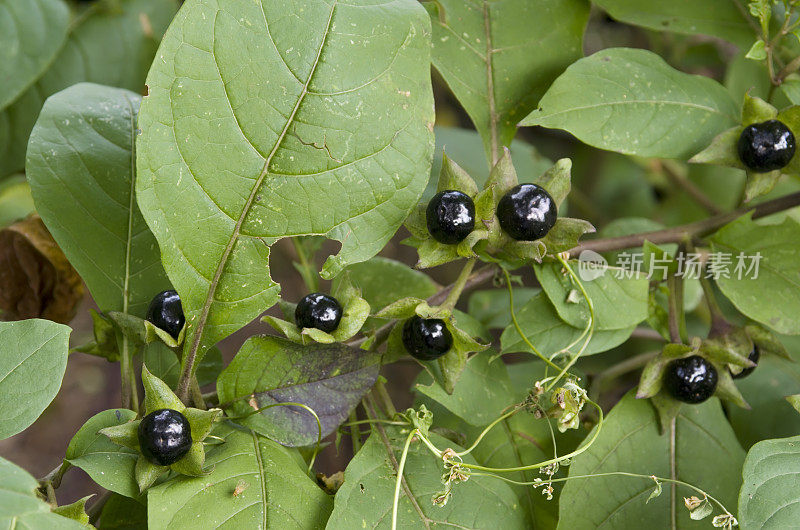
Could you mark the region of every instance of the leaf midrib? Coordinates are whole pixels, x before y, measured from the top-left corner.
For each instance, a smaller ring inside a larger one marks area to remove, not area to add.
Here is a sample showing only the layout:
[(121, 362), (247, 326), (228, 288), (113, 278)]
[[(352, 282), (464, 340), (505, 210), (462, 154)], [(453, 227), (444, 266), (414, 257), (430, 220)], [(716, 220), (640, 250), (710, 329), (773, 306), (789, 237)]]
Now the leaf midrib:
[[(296, 103), (271, 151), (266, 159), (261, 173), (254, 183), (250, 194), (234, 227), (232, 234), (224, 251), (209, 287), (207, 296), (201, 311), (196, 330), (193, 335), (191, 346), (187, 356), (186, 366), (193, 366), (195, 361), (215, 293), (225, 267), (235, 244), (240, 234), (243, 223), (250, 211), (251, 207), (260, 188), (269, 171), (269, 166), (287, 134), (301, 105), (304, 100), (319, 63), (323, 51), (325, 47), (338, 1), (334, 0), (331, 6), (330, 12), (322, 39), (307, 79), (303, 87)], [(188, 385), (188, 381), (182, 381), (182, 385)]]

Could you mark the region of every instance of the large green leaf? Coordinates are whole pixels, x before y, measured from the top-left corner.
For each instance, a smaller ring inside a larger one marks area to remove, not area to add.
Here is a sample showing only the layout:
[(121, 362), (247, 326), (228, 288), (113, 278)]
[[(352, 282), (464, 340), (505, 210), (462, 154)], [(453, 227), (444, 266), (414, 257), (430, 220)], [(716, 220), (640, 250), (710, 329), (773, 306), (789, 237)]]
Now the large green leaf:
[[(475, 529), (492, 529), (500, 527), (507, 529), (525, 528), (525, 514), (516, 497), (507, 484), (495, 479), (484, 477), (472, 477), (467, 482), (455, 485), (452, 497), (445, 506), (433, 506), (431, 497), (443, 489), (442, 481), (443, 465), (421, 442), (411, 444), (404, 470), (406, 482), (424, 516), (430, 521), (427, 526), (401, 488), (398, 510), (397, 529), (414, 529), (438, 526)], [(333, 512), (327, 526), (330, 530), (350, 530), (356, 528), (391, 528), (393, 499), (396, 480), (396, 473), (380, 436), (375, 431), (347, 466), (344, 483), (336, 494)], [(392, 426), (387, 431), (396, 462), (400, 460), (406, 435)], [(463, 451), (461, 447), (432, 432), (429, 439), (439, 447)], [(464, 462), (476, 463), (472, 456), (465, 456)]]
[(17, 0), (0, 0), (0, 80), (0, 110), (7, 106), (40, 77), (54, 59), (66, 38), (69, 19), (69, 10), (63, 0), (30, 0), (24, 3)]
[[(488, 329), (497, 328), (504, 329), (511, 322), (509, 311), (509, 296), (506, 289), (477, 290), (469, 296), (468, 313)], [(517, 313), (535, 296), (542, 290), (534, 288), (515, 287), (514, 292), (514, 308)]]
[(224, 443), (208, 448), (206, 466), (211, 473), (201, 477), (179, 476), (166, 483), (148, 490), (148, 523), (150, 528), (195, 529), (200, 525), (203, 529), (232, 528), (263, 528), (310, 530), (324, 528), (331, 509), (331, 500), (306, 474), (298, 465), (298, 460), (291, 450), (251, 432), (221, 425), (213, 434), (224, 439)]
[(575, 62), (552, 85), (539, 103), (539, 108), (522, 121), (521, 125), (540, 126), (567, 130), (585, 143), (603, 149), (642, 156), (687, 159), (701, 150), (719, 133), (739, 123), (739, 109), (725, 88), (712, 79), (680, 72), (669, 66), (661, 57), (647, 50), (620, 48), (610, 48)]
[(130, 89), (140, 94), (144, 89), (144, 77), (152, 61), (158, 42), (177, 9), (177, 0), (116, 0), (112, 6), (105, 2), (94, 2), (71, 24), (69, 36), (49, 69), (9, 107), (0, 112), (0, 177), (23, 170), (30, 132), (47, 97), (76, 83), (89, 82)]
[[(517, 320), (527, 339), (545, 356), (550, 358), (580, 338), (585, 329), (572, 326), (561, 319), (545, 293), (539, 292), (516, 314)], [(631, 335), (633, 327), (619, 329), (603, 330), (596, 330), (582, 355), (588, 355), (607, 351), (625, 342)], [(506, 327), (501, 337), (502, 353), (509, 353), (526, 351), (533, 353), (519, 335), (513, 323)], [(570, 351), (574, 355), (585, 341), (581, 340)]]
[(692, 35), (701, 34), (719, 37), (744, 47), (751, 45), (755, 38), (754, 30), (748, 23), (748, 15), (743, 3), (727, 0), (675, 0), (667, 2), (643, 2), (635, 0), (593, 0), (593, 3), (604, 9), (612, 17), (625, 23), (637, 25), (660, 31), (669, 31)]
[[(593, 446), (575, 458), (569, 468), (569, 476), (577, 476), (609, 472), (626, 472), (670, 478), (674, 469), (674, 478), (701, 488), (718, 499), (734, 514), (740, 481), (740, 472), (744, 454), (723, 414), (719, 401), (715, 399), (701, 405), (683, 406), (673, 425), (660, 434), (655, 410), (648, 400), (637, 400), (631, 391), (611, 410)], [(673, 528), (702, 528), (710, 523), (691, 520), (680, 496), (697, 495), (695, 491), (682, 487), (676, 488), (675, 514), (671, 507), (671, 485), (664, 482), (662, 495), (646, 502), (655, 485), (651, 479), (617, 476), (578, 478), (567, 482), (560, 497), (559, 528), (612, 528), (622, 530), (648, 528), (667, 528), (674, 519)]]
[(39, 485), (36, 479), (24, 470), (7, 460), (0, 458), (0, 521), (0, 527), (17, 530), (36, 530), (50, 528), (70, 530), (86, 530), (86, 526), (67, 518), (51, 513), (51, 506), (36, 496), (35, 491)]
[[(723, 294), (745, 315), (772, 328), (780, 333), (792, 335), (800, 334), (800, 327), (797, 323), (797, 316), (800, 312), (800, 269), (797, 265), (797, 246), (800, 239), (800, 222), (788, 216), (778, 225), (755, 224), (748, 215), (728, 224), (711, 237), (712, 251), (727, 256), (728, 263), (718, 260), (714, 270), (716, 282)], [(758, 269), (747, 270), (756, 261)]]
[[(645, 274), (610, 267), (603, 270), (603, 274), (591, 280), (583, 280), (582, 284), (592, 302), (596, 318), (595, 330), (617, 330), (634, 326), (646, 319), (648, 312), (648, 280)], [(586, 301), (571, 277), (563, 272), (561, 264), (552, 262), (534, 265), (537, 278), (561, 319), (574, 327), (584, 329), (589, 321), (590, 312)], [(577, 272), (580, 266), (578, 262), (572, 261), (571, 268)]]
[(66, 369), (70, 328), (47, 320), (32, 319), (14, 322), (0, 322), (0, 342), (3, 346), (3, 352), (0, 356), (0, 439), (4, 439), (25, 429), (34, 422), (55, 397), (60, 387)]
[[(249, 339), (242, 347), (234, 359), (218, 378), (217, 386), (220, 403), (229, 404), (229, 410), (235, 415), (244, 415), (266, 406), (284, 402), (302, 403), (315, 411), (321, 421), (323, 437), (332, 432), (348, 415), (374, 383), (378, 374), (380, 356), (339, 343), (302, 345), (275, 336), (257, 336)], [(290, 446), (301, 446), (316, 443), (320, 429), (314, 417), (303, 408), (292, 406), (276, 406), (247, 418), (243, 423), (264, 435)]]
[(430, 22), (416, 0), (377, 4), (369, 0), (341, 3), (337, 0), (292, 2), (193, 0), (186, 2), (164, 39), (148, 80), (150, 95), (143, 101), (139, 124), (143, 132), (138, 141), (137, 200), (161, 247), (165, 268), (182, 299), (188, 327), (184, 359), (188, 361), (277, 302), (278, 287), (269, 276), (269, 243), (286, 236), (320, 234), (342, 242), (341, 252), (327, 261), (322, 274), (330, 279), (348, 264), (368, 260), (389, 240), (417, 202), (428, 179), (432, 149), (433, 103), (428, 65)]
[(136, 451), (116, 444), (106, 436), (97, 432), (101, 429), (121, 425), (136, 418), (136, 412), (124, 409), (113, 409), (100, 412), (87, 421), (72, 438), (67, 449), (65, 458), (67, 462), (83, 470), (100, 486), (124, 496), (139, 499), (140, 493), (135, 477), (134, 469), (139, 455)]
[(751, 448), (746, 457), (743, 470), (743, 483), (739, 499), (739, 521), (743, 529), (776, 529), (796, 527), (800, 514), (800, 490), (797, 486), (800, 475), (800, 435), (792, 438), (775, 439), (762, 441)]
[(542, 0), (535, 2), (528, 0), (439, 0), (429, 3), (433, 25), (433, 63), (465, 109), (483, 138), (486, 152), (499, 154), (499, 147), (509, 144), (516, 132), (516, 124), (532, 110), (552, 81), (571, 63), (582, 56), (583, 33), (588, 19), (589, 4), (582, 0)]
[(33, 132), (27, 156), (27, 175), (38, 212), (56, 241), (88, 286), (96, 303), (103, 311), (117, 311), (144, 317), (148, 304), (155, 294), (170, 287), (160, 261), (160, 254), (155, 239), (147, 227), (135, 201), (134, 141), (136, 133), (136, 118), (142, 97), (130, 91), (89, 84), (77, 84), (47, 99)]

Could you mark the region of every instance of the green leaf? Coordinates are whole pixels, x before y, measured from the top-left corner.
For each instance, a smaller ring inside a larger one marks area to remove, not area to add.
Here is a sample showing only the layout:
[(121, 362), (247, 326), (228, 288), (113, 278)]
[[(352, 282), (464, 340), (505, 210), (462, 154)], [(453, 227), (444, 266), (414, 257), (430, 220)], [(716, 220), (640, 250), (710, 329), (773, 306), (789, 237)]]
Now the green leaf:
[[(201, 516), (203, 527), (216, 528), (227, 526), (241, 528), (253, 527), (289, 529), (323, 529), (331, 509), (331, 500), (300, 468), (292, 451), (254, 433), (222, 425), (213, 433), (226, 441), (209, 449), (207, 462), (212, 470), (210, 474), (201, 478), (177, 477), (148, 491), (148, 523), (151, 528), (195, 529)], [(235, 490), (241, 482), (246, 488), (236, 495)]]
[(130, 91), (89, 84), (78, 84), (49, 98), (32, 133), (27, 162), (27, 174), (38, 212), (56, 241), (84, 280), (98, 306), (105, 311), (119, 311), (143, 317), (153, 296), (170, 287), (161, 264), (157, 243), (145, 224), (134, 198), (134, 144), (137, 115), (142, 97)]
[(746, 13), (737, 7), (736, 3), (725, 0), (676, 0), (668, 2), (639, 2), (635, 0), (593, 0), (593, 3), (599, 6), (615, 19), (628, 24), (636, 25), (659, 31), (665, 31), (693, 35), (701, 34), (719, 37), (738, 45), (749, 45), (753, 37), (753, 31), (748, 23)]
[(0, 322), (0, 344), (6, 345), (0, 359), (0, 439), (4, 439), (20, 432), (32, 424), (52, 401), (58, 392), (66, 369), (70, 328), (47, 320), (33, 319), (13, 322)]
[(534, 3), (527, 0), (513, 0), (502, 2), (465, 2), (461, 0), (439, 0), (428, 3), (433, 25), (433, 63), (467, 112), (483, 138), (486, 153), (499, 152), (499, 147), (509, 145), (516, 132), (516, 123), (531, 111), (552, 81), (571, 63), (582, 56), (583, 34), (589, 15), (588, 3), (577, 0), (547, 0)]
[[(331, 433), (348, 415), (374, 383), (378, 374), (380, 356), (339, 344), (311, 344), (304, 346), (281, 338), (269, 336), (258, 336), (248, 339), (233, 360), (220, 376), (217, 385), (220, 403), (231, 403), (227, 410), (234, 415), (244, 415), (269, 405), (288, 402), (301, 403), (315, 411), (321, 421), (323, 438)], [(315, 418), (305, 409), (293, 406), (276, 406), (245, 418), (241, 423), (285, 445), (302, 446), (316, 443), (319, 431)]]
[(52, 513), (50, 505), (46, 503), (36, 496), (35, 491), (39, 485), (36, 479), (24, 470), (7, 460), (0, 458), (0, 483), (2, 487), (0, 491), (0, 527), (12, 529), (36, 529), (55, 528), (69, 530), (85, 530), (86, 526), (65, 517)]
[[(583, 334), (585, 327), (579, 328), (569, 325), (561, 319), (546, 294), (541, 291), (527, 302), (525, 306), (516, 312), (517, 319), (527, 339), (546, 357), (551, 358), (578, 339)], [(582, 355), (589, 355), (607, 351), (625, 342), (630, 336), (635, 327), (629, 327), (616, 330), (596, 330)], [(501, 337), (502, 353), (509, 353), (525, 351), (533, 353), (523, 341), (512, 322), (505, 329)], [(584, 341), (582, 341), (569, 350), (572, 354), (576, 353)]]
[(414, 386), (414, 390), (436, 401), (469, 424), (477, 426), (486, 425), (501, 415), (506, 408), (514, 404), (514, 394), (505, 365), (500, 359), (490, 363), (491, 356), (488, 352), (474, 355), (470, 358), (460, 376), (452, 394), (447, 394), (443, 388), (433, 383), (429, 375), (423, 372)]
[[(444, 506), (433, 506), (431, 498), (442, 490), (442, 464), (419, 439), (410, 446), (404, 470), (404, 476), (417, 504), (427, 518), (432, 520), (430, 525), (469, 528), (495, 528), (500, 520), (504, 529), (526, 528), (524, 512), (515, 495), (507, 484), (488, 477), (471, 477), (468, 481), (454, 486), (452, 496)], [(350, 530), (354, 528), (387, 528), (391, 525), (393, 496), (396, 482), (396, 472), (387, 456), (387, 450), (377, 433), (373, 433), (362, 448), (350, 462), (345, 470), (346, 480), (336, 494), (333, 511), (326, 527), (332, 530)], [(398, 509), (397, 529), (425, 528), (418, 513), (401, 488)], [(399, 462), (407, 433), (393, 427), (386, 429), (395, 459)], [(439, 448), (448, 447), (460, 452), (462, 448), (434, 433), (430, 433), (430, 441)], [(474, 457), (466, 456), (464, 462), (475, 463)]]
[[(166, 270), (181, 297), (188, 327), (184, 363), (240, 328), (277, 301), (278, 287), (269, 276), (269, 244), (285, 236), (323, 235), (342, 242), (341, 252), (327, 261), (321, 275), (330, 279), (351, 263), (369, 260), (393, 235), (422, 193), (431, 164), (433, 108), (429, 69), (429, 22), (423, 9), (412, 0), (378, 6), (366, 0), (348, 3), (322, 2), (301, 6), (249, 0), (209, 1), (186, 3), (167, 32), (148, 78), (149, 96), (144, 99), (139, 122), (137, 191), (139, 204), (161, 247)], [(203, 238), (197, 238), (198, 221), (202, 222)]]
[[(785, 218), (781, 224), (775, 225), (756, 224), (748, 214), (725, 226), (711, 237), (712, 251), (729, 255), (730, 263), (719, 262), (716, 282), (722, 292), (742, 313), (780, 333), (789, 334), (799, 334), (800, 330), (796, 323), (796, 315), (800, 314), (800, 272), (798, 272), (796, 254), (797, 243), (800, 238), (800, 222), (790, 217)], [(747, 275), (747, 268), (755, 261), (749, 258), (759, 255), (757, 278), (754, 271)], [(743, 257), (743, 270), (737, 270), (740, 252)]]
[[(494, 289), (492, 290), (481, 290), (475, 291), (469, 296), (468, 305), (468, 313), (488, 329), (502, 329), (508, 326), (510, 321), (509, 310), (509, 296), (506, 289)], [(540, 289), (519, 287), (514, 289), (514, 308), (517, 315), (529, 301), (539, 293)]]
[(650, 51), (624, 48), (610, 48), (573, 63), (553, 84), (541, 100), (538, 108), (522, 121), (520, 125), (565, 129), (587, 144), (603, 149), (642, 156), (668, 158), (688, 158), (707, 145), (716, 134), (738, 123), (738, 108), (726, 90), (712, 79), (682, 73), (669, 66), (662, 58)]
[(93, 526), (89, 524), (90, 520), (89, 516), (86, 512), (86, 503), (93, 495), (84, 497), (73, 503), (56, 507), (52, 509), (53, 513), (60, 515), (78, 522), (89, 528), (93, 528)]
[[(735, 507), (741, 477), (740, 472), (744, 454), (725, 419), (718, 401), (713, 399), (701, 405), (682, 407), (672, 429), (667, 428), (663, 435), (659, 434), (655, 411), (648, 401), (635, 399), (631, 392), (611, 410), (593, 446), (575, 458), (569, 468), (570, 476), (619, 471), (642, 474), (649, 478), (636, 478), (620, 476), (593, 477), (568, 481), (560, 497), (559, 528), (595, 528), (606, 524), (611, 528), (662, 528), (672, 517), (669, 492), (646, 503), (653, 486), (649, 476), (671, 477), (670, 469), (674, 467), (674, 478), (706, 490), (731, 510)], [(677, 528), (691, 528), (690, 516), (678, 498), (675, 517)], [(686, 496), (697, 493), (678, 486), (676, 494)]]
[[(593, 304), (596, 319), (595, 330), (611, 330), (629, 328), (636, 325), (648, 317), (648, 280), (645, 275), (626, 270), (609, 267), (602, 270), (603, 274), (589, 281), (583, 280), (582, 284)], [(569, 275), (564, 273), (560, 263), (534, 264), (537, 279), (561, 318), (570, 325), (584, 329), (588, 323), (590, 314), (586, 302)], [(579, 262), (572, 261), (570, 266), (577, 273), (579, 269)]]
[(46, 98), (76, 83), (89, 82), (128, 89), (140, 93), (144, 90), (144, 79), (162, 35), (177, 9), (179, 3), (174, 0), (123, 0), (115, 2), (114, 7), (92, 6), (73, 21), (68, 38), (45, 74), (10, 106), (0, 113), (0, 177), (24, 170), (28, 138)]
[(0, 110), (12, 102), (44, 73), (55, 57), (67, 36), (67, 28), (70, 16), (68, 6), (61, 0), (33, 0), (29, 2), (20, 2), (16, 0), (0, 0), (0, 79), (4, 80), (0, 87)]
[(147, 508), (142, 504), (127, 497), (116, 494), (112, 494), (106, 502), (102, 510), (99, 520), (95, 525), (98, 530), (147, 530)]
[(761, 39), (757, 39), (753, 44), (746, 54), (745, 57), (752, 60), (759, 61), (764, 60), (768, 57), (765, 48), (765, 42)]
[(66, 452), (66, 461), (84, 471), (100, 486), (124, 496), (138, 499), (140, 495), (134, 476), (134, 467), (139, 456), (137, 451), (117, 445), (106, 436), (98, 433), (101, 429), (123, 425), (135, 419), (136, 415), (133, 411), (122, 409), (113, 409), (101, 412), (90, 418), (72, 438)]
[(739, 520), (742, 528), (788, 528), (794, 526), (800, 516), (800, 490), (796, 487), (800, 474), (800, 435), (796, 437), (762, 441), (751, 448), (746, 457), (742, 473), (744, 479), (739, 499)]

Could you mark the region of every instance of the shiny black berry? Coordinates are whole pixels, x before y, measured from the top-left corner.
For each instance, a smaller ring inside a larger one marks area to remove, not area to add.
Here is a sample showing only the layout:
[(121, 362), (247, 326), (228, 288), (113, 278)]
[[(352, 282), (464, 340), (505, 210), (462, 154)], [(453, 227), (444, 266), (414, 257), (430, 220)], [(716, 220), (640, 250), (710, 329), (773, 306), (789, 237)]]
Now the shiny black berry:
[(754, 371), (758, 364), (760, 357), (760, 352), (758, 347), (754, 346), (748, 357), (749, 360), (756, 364), (756, 366), (752, 367), (745, 368), (737, 374), (733, 374), (732, 376), (734, 379), (738, 379), (746, 377)]
[(173, 338), (177, 339), (185, 323), (185, 319), (180, 298), (175, 290), (168, 290), (160, 293), (154, 297), (150, 304), (147, 312), (146, 319), (154, 325), (170, 334)]
[(453, 338), (444, 321), (440, 319), (423, 319), (417, 315), (406, 321), (403, 326), (402, 341), (409, 354), (418, 359), (425, 361), (435, 360), (448, 352), (453, 345)]
[(557, 217), (557, 207), (552, 197), (541, 187), (534, 184), (522, 184), (513, 188), (500, 199), (497, 209), (497, 214), (501, 228), (513, 239), (523, 241), (533, 241), (544, 237), (555, 224)]
[(171, 465), (179, 460), (188, 453), (191, 447), (192, 441), (190, 424), (184, 415), (176, 410), (168, 409), (161, 409), (152, 412), (143, 418), (138, 428), (138, 439), (142, 454), (152, 463), (163, 466)]
[(664, 384), (668, 392), (676, 399), (683, 402), (693, 404), (701, 403), (713, 395), (718, 383), (718, 373), (712, 364), (701, 356), (694, 355), (689, 357), (672, 361), (667, 366), (664, 377)]
[(448, 190), (437, 193), (427, 205), (426, 218), (428, 231), (435, 240), (444, 244), (455, 244), (464, 240), (474, 229), (475, 221), (475, 207), (472, 198), (459, 191)]
[(311, 293), (303, 298), (297, 305), (295, 313), (295, 320), (298, 327), (303, 328), (315, 328), (325, 332), (330, 333), (337, 329), (343, 314), (343, 309), (339, 302), (333, 297), (320, 293)]
[(754, 172), (767, 172), (783, 168), (788, 165), (795, 153), (795, 139), (793, 134), (787, 126), (778, 120), (769, 120), (764, 122), (750, 125), (744, 128), (739, 138), (738, 145), (738, 155), (743, 164)]

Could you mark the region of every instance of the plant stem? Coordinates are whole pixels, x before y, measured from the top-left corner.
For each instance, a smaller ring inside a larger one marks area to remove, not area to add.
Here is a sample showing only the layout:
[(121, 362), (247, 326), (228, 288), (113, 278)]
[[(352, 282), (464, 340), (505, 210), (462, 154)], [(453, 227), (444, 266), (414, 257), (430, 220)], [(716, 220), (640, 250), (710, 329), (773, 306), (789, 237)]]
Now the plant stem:
[(138, 411), (138, 407), (134, 409), (133, 399), (132, 395), (135, 388), (133, 382), (135, 379), (132, 368), (132, 360), (127, 337), (123, 333), (122, 338), (122, 350), (120, 358), (121, 396), (121, 403), (123, 408)]
[(380, 375), (373, 388), (374, 391), (380, 399), (389, 418), (394, 418), (397, 413), (397, 411)]
[(796, 207), (800, 204), (800, 191), (791, 194), (753, 206), (749, 206), (703, 220), (675, 227), (660, 230), (617, 237), (591, 240), (580, 244), (569, 251), (570, 256), (577, 256), (584, 250), (592, 250), (596, 252), (605, 252), (630, 248), (639, 247), (646, 241), (656, 244), (678, 243), (688, 238), (702, 237), (714, 231), (748, 213), (753, 211), (753, 220)]
[(391, 526), (392, 530), (396, 530), (397, 526), (397, 515), (400, 493), (401, 484), (404, 480), (403, 473), (407, 456), (411, 442), (418, 432), (417, 429), (413, 429), (408, 435), (402, 452), (401, 457), (397, 470), (397, 476), (393, 500), (392, 513), (392, 522)]
[(199, 383), (196, 376), (192, 376), (190, 383), (190, 392), (192, 401), (195, 407), (202, 410), (206, 410), (207, 409)]
[(660, 352), (655, 351), (640, 354), (629, 358), (597, 374), (592, 381), (589, 391), (589, 395), (593, 400), (597, 400), (602, 390), (602, 385), (605, 381), (612, 380), (620, 376), (638, 369), (643, 366)]
[(299, 271), (306, 287), (311, 292), (315, 292), (319, 290), (319, 281), (317, 272), (312, 262), (312, 259), (308, 256), (302, 243), (295, 237), (291, 238), (291, 239), (299, 261)]
[(543, 361), (551, 367), (557, 370), (561, 370), (561, 368), (541, 353), (530, 341), (522, 329), (516, 317), (514, 306), (514, 299), (512, 283), (510, 276), (507, 270), (504, 267), (502, 270), (505, 277), (507, 287), (509, 295), (509, 302), (511, 319), (516, 331), (529, 349)]
[(692, 181), (676, 172), (672, 166), (668, 163), (657, 163), (657, 168), (660, 169), (670, 183), (680, 188), (698, 204), (713, 215), (718, 215), (722, 213), (722, 209), (720, 208)]
[(460, 297), (476, 263), (476, 258), (472, 258), (467, 260), (458, 277), (452, 285), (448, 294), (442, 306), (444, 308), (450, 310), (454, 309)]
[(90, 518), (90, 523), (93, 524), (97, 522), (106, 503), (111, 496), (112, 492), (107, 490), (100, 495), (97, 499), (87, 510), (87, 514)]
[[(374, 425), (388, 454), (390, 461), (401, 482), (404, 492), (410, 501), (426, 529), (430, 530), (430, 520), (422, 510), (402, 474), (398, 472), (399, 466), (395, 456), (390, 442), (383, 426), (379, 423), (375, 423)], [(370, 419), (377, 419), (377, 415), (368, 395), (362, 401), (365, 411)]]
[(499, 423), (504, 421), (512, 416), (518, 412), (522, 409), (516, 407), (510, 411), (511, 412), (506, 413), (495, 420), (491, 423), (483, 430), (470, 447), (461, 452), (455, 454), (460, 457), (462, 457), (468, 454), (474, 450), (479, 444), (486, 434)]
[[(359, 429), (350, 427), (350, 431), (351, 439), (353, 450), (353, 457), (360, 451), (361, 447), (361, 441)], [(356, 425), (358, 421), (357, 416), (356, 409), (355, 409), (349, 413), (349, 423), (354, 426)]]

